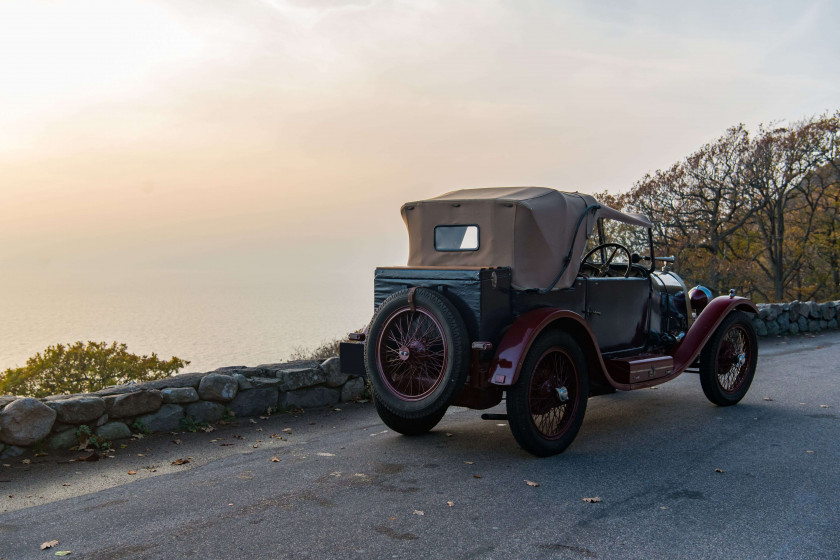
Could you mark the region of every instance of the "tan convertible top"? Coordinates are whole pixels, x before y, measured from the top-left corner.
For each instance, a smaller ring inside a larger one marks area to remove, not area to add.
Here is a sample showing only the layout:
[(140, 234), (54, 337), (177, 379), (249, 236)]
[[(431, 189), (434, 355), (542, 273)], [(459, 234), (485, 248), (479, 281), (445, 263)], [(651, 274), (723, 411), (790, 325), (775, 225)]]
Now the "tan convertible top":
[[(517, 289), (548, 289), (557, 278), (571, 249), (571, 260), (553, 289), (568, 288), (574, 282), (583, 250), (597, 218), (608, 218), (647, 228), (652, 227), (650, 221), (642, 215), (624, 213), (599, 204), (591, 195), (563, 192), (541, 187), (503, 187), (459, 190), (426, 200), (407, 203), (400, 209), (409, 233), (409, 266), (434, 266), (445, 267), (478, 266), (484, 267), (505, 266), (512, 268), (512, 284)], [(474, 250), (458, 250), (440, 251), (435, 249), (435, 227), (453, 225), (478, 226), (478, 248)]]

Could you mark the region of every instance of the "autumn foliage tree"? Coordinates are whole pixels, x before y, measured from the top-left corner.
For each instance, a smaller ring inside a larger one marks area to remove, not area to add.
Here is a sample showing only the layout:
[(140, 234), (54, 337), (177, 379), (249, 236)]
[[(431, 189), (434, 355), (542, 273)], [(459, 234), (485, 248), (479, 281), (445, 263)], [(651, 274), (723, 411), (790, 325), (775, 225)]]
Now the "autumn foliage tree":
[(61, 344), (51, 346), (28, 359), (25, 366), (6, 370), (0, 374), (0, 394), (15, 394), (20, 396), (41, 397), (58, 394), (71, 393), (94, 392), (109, 386), (131, 382), (144, 382), (168, 377), (190, 363), (175, 356), (167, 360), (160, 360), (155, 354), (139, 356), (128, 352), (125, 344), (98, 342), (78, 342), (65, 346)]
[(649, 174), (636, 183), (630, 191), (619, 196), (601, 192), (600, 200), (608, 196), (616, 205), (648, 215), (654, 221), (656, 253), (677, 255), (678, 269), (689, 281), (702, 283), (721, 294), (731, 287), (758, 300), (840, 298), (840, 149), (838, 145), (839, 112), (794, 123), (788, 126), (762, 126), (752, 135), (743, 124), (730, 128), (719, 138), (666, 169)]

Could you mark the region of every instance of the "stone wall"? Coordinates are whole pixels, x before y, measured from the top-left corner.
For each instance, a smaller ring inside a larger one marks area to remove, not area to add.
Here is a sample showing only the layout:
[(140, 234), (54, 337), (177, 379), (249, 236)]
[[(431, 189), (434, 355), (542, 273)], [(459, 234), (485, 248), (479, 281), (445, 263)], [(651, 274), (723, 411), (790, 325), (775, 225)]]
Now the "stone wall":
[(312, 361), (260, 365), (255, 367), (227, 367), (204, 373), (186, 373), (147, 383), (115, 386), (91, 394), (59, 395), (39, 399), (0, 395), (0, 458), (21, 455), (26, 447), (53, 449), (67, 449), (79, 443), (77, 432), (82, 424), (104, 441), (126, 438), (138, 431), (158, 432), (182, 429), (186, 425), (215, 422), (229, 416), (244, 417), (261, 415), (268, 411), (325, 406), (359, 399), (365, 391), (364, 379), (340, 373), (339, 358), (331, 358), (321, 363)]
[(832, 301), (823, 303), (794, 301), (789, 303), (758, 304), (759, 313), (753, 317), (753, 324), (759, 336), (769, 336), (792, 335), (803, 333), (814, 333), (830, 329), (837, 329), (840, 309), (840, 301)]

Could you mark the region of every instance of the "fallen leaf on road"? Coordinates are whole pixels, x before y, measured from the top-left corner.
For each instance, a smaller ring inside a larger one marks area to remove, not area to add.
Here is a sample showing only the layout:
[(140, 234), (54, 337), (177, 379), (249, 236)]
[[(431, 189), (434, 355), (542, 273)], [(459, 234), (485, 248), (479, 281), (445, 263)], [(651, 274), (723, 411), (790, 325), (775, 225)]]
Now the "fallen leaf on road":
[(90, 453), (92, 454), (77, 459), (78, 461), (87, 462), (94, 462), (99, 460), (100, 456), (96, 453)]
[(260, 447), (259, 444), (253, 444), (252, 447), (254, 448), (258, 448)]
[(323, 452), (319, 452), (315, 454), (318, 456), (327, 457), (334, 457), (335, 455), (331, 453)]
[(714, 472), (718, 473), (722, 473), (726, 472), (724, 470), (719, 468), (715, 468), (714, 471)]
[(62, 487), (63, 486), (67, 487), (71, 485), (68, 483), (62, 483)]
[(139, 457), (145, 457), (145, 454), (139, 453), (136, 455)]
[(260, 432), (264, 431), (263, 430), (263, 428), (256, 428), (255, 431)]
[(281, 431), (288, 434), (292, 433), (292, 429), (290, 428), (285, 428)]
[(67, 550), (63, 551), (59, 551), (55, 552), (55, 556), (66, 556), (71, 554), (71, 551)]
[(280, 462), (280, 458), (279, 458), (275, 456), (273, 457), (271, 457), (270, 461), (273, 462)]
[(181, 439), (175, 439), (171, 441), (173, 444), (180, 445), (181, 443)]
[(464, 461), (464, 463), (470, 465), (474, 464), (474, 462), (472, 461)]
[(57, 540), (52, 540), (42, 543), (40, 546), (40, 550), (43, 550), (57, 546), (60, 542)]
[(830, 408), (830, 405), (820, 404), (820, 408)]
[(806, 450), (806, 454), (807, 453), (811, 454), (815, 452), (811, 450)]
[(445, 437), (453, 437), (453, 434), (452, 433), (448, 433), (448, 431), (445, 435), (447, 436)]
[(23, 462), (22, 463), (27, 465), (31, 464), (31, 460), (29, 459), (25, 459), (21, 461)]
[(171, 465), (181, 465), (190, 463), (190, 460), (187, 458), (180, 458), (171, 462)]
[(539, 483), (528, 480), (523, 481), (529, 486), (534, 487), (539, 487), (540, 485)]
[(455, 505), (455, 502), (451, 501), (447, 501), (447, 506), (452, 507)]
[(597, 503), (601, 502), (601, 501), (600, 497), (595, 496), (597, 497), (585, 497), (581, 500), (587, 503)]
[(222, 443), (218, 445), (222, 446), (231, 446), (235, 444), (232, 443)]
[(210, 425), (206, 426), (201, 429), (205, 432), (208, 433), (215, 431), (215, 427)]
[(129, 475), (135, 475), (136, 473), (136, 471), (132, 470), (130, 470), (126, 473)]
[(418, 510), (414, 510), (413, 513), (415, 515), (423, 516), (425, 515), (424, 511)]
[(259, 423), (257, 421), (253, 419), (249, 419), (250, 423), (255, 424)]
[(764, 397), (763, 400), (766, 401), (773, 401), (773, 399), (769, 397)]
[(479, 475), (475, 474), (471, 476), (474, 478), (475, 478), (479, 479), (482, 478), (482, 475)]

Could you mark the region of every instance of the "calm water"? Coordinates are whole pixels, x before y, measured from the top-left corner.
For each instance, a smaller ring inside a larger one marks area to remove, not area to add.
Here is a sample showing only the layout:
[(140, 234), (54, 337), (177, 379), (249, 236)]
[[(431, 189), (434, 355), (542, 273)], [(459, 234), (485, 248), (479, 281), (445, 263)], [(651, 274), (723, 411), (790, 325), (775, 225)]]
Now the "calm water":
[(180, 277), (132, 279), (118, 281), (80, 280), (58, 282), (47, 278), (29, 280), (2, 278), (0, 284), (0, 369), (23, 365), (28, 357), (52, 344), (84, 340), (125, 342), (130, 352), (144, 354), (155, 352), (162, 358), (177, 356), (192, 362), (183, 371), (202, 371), (230, 365), (251, 365), (282, 361), (297, 348), (312, 348), (325, 341), (333, 340), (365, 325), (372, 314), (372, 274), (353, 278), (331, 279), (295, 284), (288, 281), (248, 278), (221, 281), (210, 277)]

